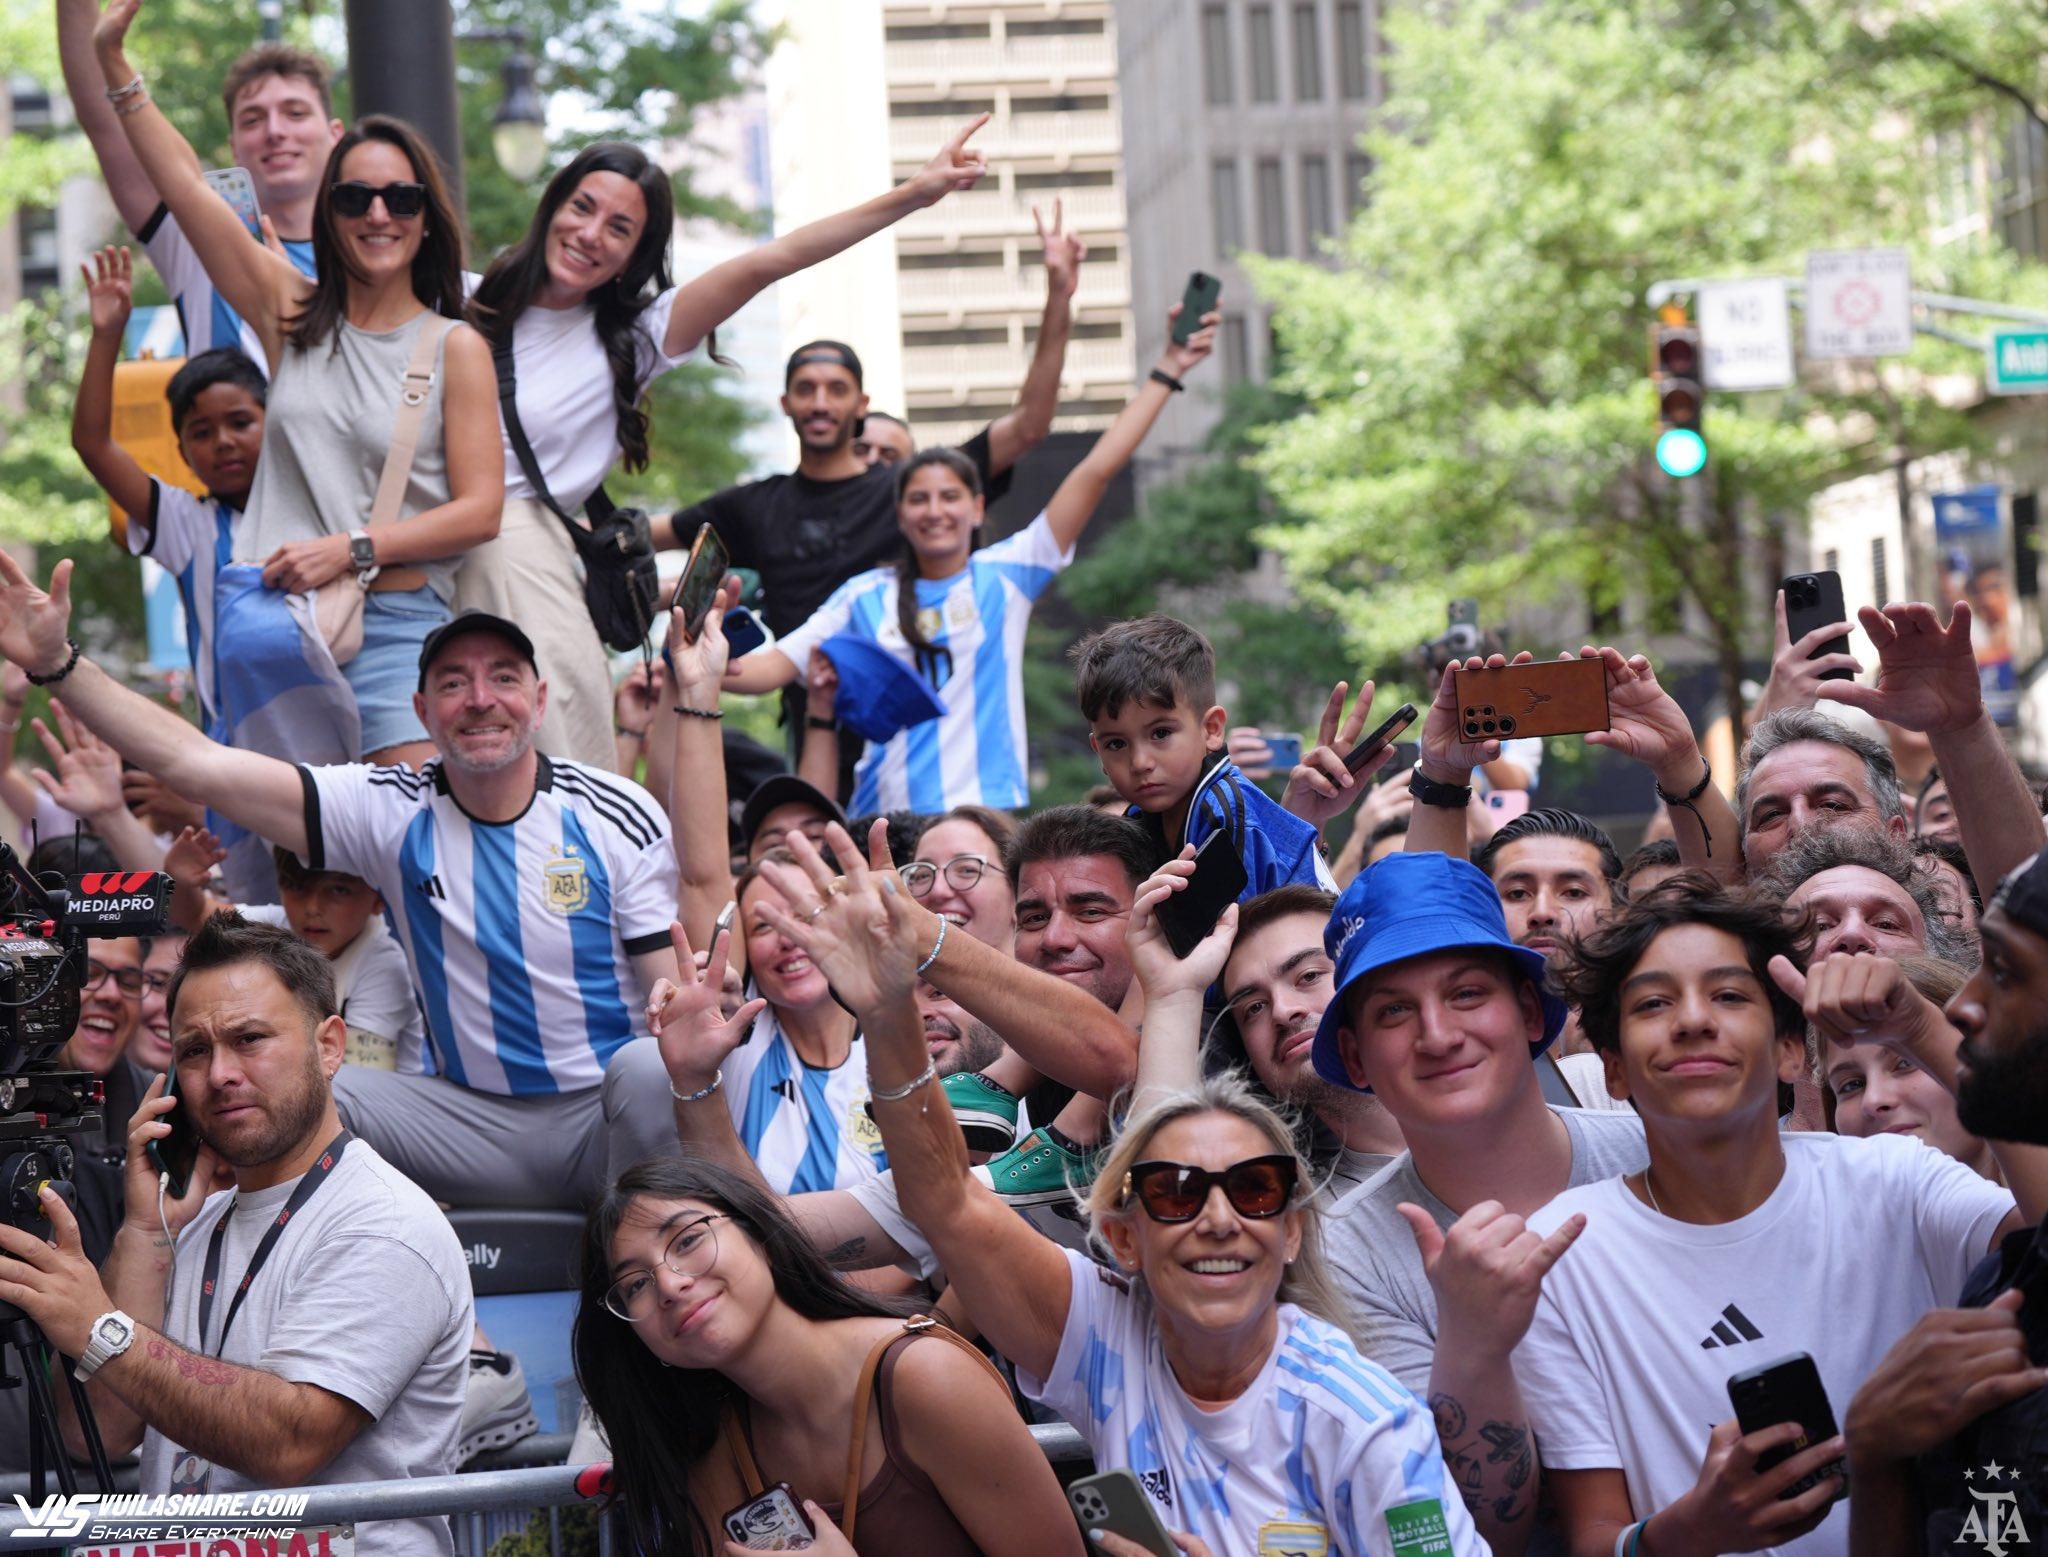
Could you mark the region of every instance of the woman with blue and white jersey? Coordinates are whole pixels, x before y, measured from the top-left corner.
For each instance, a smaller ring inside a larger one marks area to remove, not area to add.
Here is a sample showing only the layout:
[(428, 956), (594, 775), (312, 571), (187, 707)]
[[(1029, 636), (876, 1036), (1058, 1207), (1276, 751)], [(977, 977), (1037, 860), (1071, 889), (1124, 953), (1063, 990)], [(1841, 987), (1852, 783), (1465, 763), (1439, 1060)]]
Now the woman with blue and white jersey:
[(1150, 377), (1028, 527), (982, 550), (975, 550), (986, 507), (973, 462), (950, 448), (930, 448), (905, 461), (898, 477), (898, 522), (905, 548), (895, 567), (873, 569), (843, 583), (813, 616), (774, 645), (737, 659), (727, 671), (726, 690), (750, 694), (772, 691), (803, 677), (812, 649), (845, 632), (877, 644), (930, 684), (945, 709), (939, 717), (870, 744), (857, 769), (850, 810), (859, 813), (904, 809), (939, 815), (965, 803), (1012, 810), (1029, 803), (1021, 662), (1032, 606), (1073, 557), (1076, 545), (1113, 480), (1124, 470), (1184, 376), (1212, 352), (1221, 314), (1210, 313), (1185, 345), (1170, 339)]
[(760, 910), (768, 924), (809, 955), (864, 1030), (875, 1111), (904, 1212), (920, 1228), (981, 1337), (1015, 1363), (1023, 1392), (1069, 1419), (1089, 1442), (1098, 1470), (1130, 1469), (1186, 1553), (1314, 1552), (1350, 1557), (1395, 1557), (1422, 1551), (1470, 1557), (1487, 1551), (1443, 1462), (1432, 1413), (1388, 1373), (1362, 1356), (1322, 1256), (1312, 1179), (1286, 1124), (1233, 1076), (1144, 1100), (1110, 1147), (1082, 1208), (1109, 1266), (1048, 1241), (970, 1170), (965, 1143), (931, 1061), (912, 997), (921, 964), (948, 954), (944, 936), (934, 948), (895, 876), (867, 868), (842, 829), (830, 828), (827, 846), (849, 872), (840, 880), (804, 838), (790, 842), (803, 873), (771, 870), (783, 903)]

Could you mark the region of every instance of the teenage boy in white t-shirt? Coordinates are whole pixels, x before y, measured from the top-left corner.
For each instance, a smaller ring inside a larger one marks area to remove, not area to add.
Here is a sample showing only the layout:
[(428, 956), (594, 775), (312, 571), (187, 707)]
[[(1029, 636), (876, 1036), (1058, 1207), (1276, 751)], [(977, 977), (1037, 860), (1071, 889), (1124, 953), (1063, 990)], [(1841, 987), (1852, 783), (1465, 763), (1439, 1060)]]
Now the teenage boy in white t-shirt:
[[(1797, 1423), (1742, 1434), (1728, 1402), (1728, 1378), (1798, 1353), (1810, 1354), (1838, 1414), (1892, 1343), (1930, 1309), (1953, 1302), (1973, 1264), (2021, 1219), (2012, 1194), (1916, 1140), (1780, 1133), (1776, 1089), (1804, 1065), (1805, 1017), (1769, 972), (1774, 958), (1795, 959), (1800, 933), (1776, 901), (1672, 882), (1637, 901), (1584, 941), (1564, 981), (1618, 1095), (1626, 1093), (1643, 1117), (1651, 1163), (1645, 1171), (1567, 1191), (1528, 1220), (1541, 1233), (1581, 1215), (1586, 1222), (1576, 1248), (1545, 1278), (1533, 1321), (1514, 1358), (1546, 1478), (1575, 1551), (1636, 1548), (1663, 1556), (1726, 1552), (1841, 1553), (1848, 1538), (1842, 1479), (1831, 1473), (1793, 1497), (1787, 1490), (1843, 1456), (1840, 1437), (1809, 1446), (1761, 1472), (1757, 1457), (1801, 1442)], [(2022, 1201), (2038, 1212), (2041, 1186), (2026, 1181)]]

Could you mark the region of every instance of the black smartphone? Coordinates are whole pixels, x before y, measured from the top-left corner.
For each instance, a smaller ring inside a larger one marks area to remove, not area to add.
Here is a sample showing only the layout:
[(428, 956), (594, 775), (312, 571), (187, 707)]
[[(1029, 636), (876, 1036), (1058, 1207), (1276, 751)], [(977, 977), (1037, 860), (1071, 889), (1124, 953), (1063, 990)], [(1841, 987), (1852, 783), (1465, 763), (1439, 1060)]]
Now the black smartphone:
[[(1757, 1471), (1766, 1471), (1808, 1447), (1837, 1436), (1836, 1421), (1814, 1360), (1802, 1351), (1730, 1377), (1726, 1386), (1742, 1433), (1747, 1435), (1784, 1422), (1797, 1422), (1802, 1435), (1791, 1444), (1766, 1452), (1757, 1459)], [(1795, 1497), (1830, 1477), (1842, 1475), (1842, 1463), (1835, 1460), (1781, 1492), (1781, 1498)], [(1737, 1312), (1726, 1312), (1714, 1328), (1718, 1331), (1750, 1323)]]
[(701, 631), (729, 569), (729, 554), (709, 522), (701, 524), (693, 541), (686, 565), (670, 603), (670, 610), (683, 609), (687, 637), (693, 642)]
[(152, 1162), (160, 1172), (169, 1175), (165, 1193), (172, 1199), (182, 1198), (188, 1189), (201, 1142), (179, 1097), (177, 1074), (174, 1068), (169, 1071), (165, 1096), (172, 1098), (178, 1105), (162, 1118), (171, 1126), (171, 1134), (148, 1143), (146, 1150)]
[(1249, 883), (1247, 872), (1227, 832), (1217, 832), (1200, 846), (1194, 860), (1195, 869), (1186, 887), (1165, 899), (1157, 909), (1158, 920), (1175, 955), (1184, 960), (1215, 926), (1222, 913), (1241, 896)]
[(1199, 271), (1191, 273), (1183, 294), (1181, 311), (1173, 323), (1172, 338), (1175, 343), (1185, 345), (1202, 326), (1202, 320), (1209, 313), (1215, 310), (1220, 300), (1221, 283), (1218, 277)]
[[(1834, 569), (1792, 575), (1783, 580), (1789, 641), (1794, 643), (1817, 628), (1837, 623), (1847, 624), (1848, 619), (1840, 575)], [(1832, 654), (1850, 653), (1850, 641), (1846, 632), (1821, 644), (1808, 658), (1816, 659)], [(1852, 679), (1852, 672), (1838, 668), (1822, 673), (1822, 679)]]
[(1404, 703), (1393, 715), (1356, 745), (1345, 757), (1346, 769), (1355, 775), (1376, 757), (1378, 753), (1414, 722), (1418, 715), (1416, 705)]
[(1397, 741), (1394, 745), (1392, 756), (1374, 777), (1376, 782), (1385, 783), (1410, 771), (1419, 759), (1419, 742)]

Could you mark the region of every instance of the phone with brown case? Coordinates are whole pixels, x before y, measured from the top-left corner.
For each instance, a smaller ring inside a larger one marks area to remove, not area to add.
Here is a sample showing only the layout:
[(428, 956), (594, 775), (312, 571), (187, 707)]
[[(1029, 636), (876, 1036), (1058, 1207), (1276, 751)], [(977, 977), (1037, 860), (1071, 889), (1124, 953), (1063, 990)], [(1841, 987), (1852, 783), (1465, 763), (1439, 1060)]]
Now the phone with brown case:
[(1610, 728), (1605, 665), (1600, 659), (1547, 660), (1480, 670), (1459, 669), (1454, 673), (1462, 739), (1470, 744), (1495, 739), (1573, 734)]

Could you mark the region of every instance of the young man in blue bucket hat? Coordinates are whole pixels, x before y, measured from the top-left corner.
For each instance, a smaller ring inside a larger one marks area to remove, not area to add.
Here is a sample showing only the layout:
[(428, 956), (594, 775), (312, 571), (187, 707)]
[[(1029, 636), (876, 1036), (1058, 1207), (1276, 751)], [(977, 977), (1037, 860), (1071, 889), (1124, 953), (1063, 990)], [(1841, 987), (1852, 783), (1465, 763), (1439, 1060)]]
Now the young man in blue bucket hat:
[(1534, 1062), (1565, 1023), (1566, 1005), (1547, 985), (1544, 955), (1511, 941), (1495, 887), (1478, 867), (1440, 853), (1403, 853), (1388, 856), (1361, 874), (1339, 900), (1325, 936), (1336, 988), (1313, 1042), (1314, 1069), (1331, 1086), (1374, 1093), (1399, 1125), (1409, 1150), (1333, 1209), (1324, 1234), (1338, 1282), (1368, 1318), (1372, 1356), (1431, 1405), (1448, 1462), (1477, 1523), (1497, 1551), (1519, 1552), (1534, 1523), (1537, 1487), (1534, 1445), (1508, 1358), (1530, 1322), (1541, 1278), (1584, 1225), (1569, 1222), (1544, 1241), (1527, 1232), (1523, 1219), (1566, 1188), (1639, 1169), (1647, 1159), (1642, 1127), (1635, 1115), (1556, 1108), (1545, 1101)]

